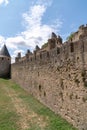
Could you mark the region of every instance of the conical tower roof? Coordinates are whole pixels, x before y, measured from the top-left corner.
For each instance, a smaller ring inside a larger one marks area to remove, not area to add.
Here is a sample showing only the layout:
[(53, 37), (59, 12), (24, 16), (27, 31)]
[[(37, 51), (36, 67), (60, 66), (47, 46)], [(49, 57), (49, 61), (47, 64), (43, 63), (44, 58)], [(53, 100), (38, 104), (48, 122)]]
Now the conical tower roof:
[(10, 57), (10, 55), (7, 48), (5, 44), (4, 45), (1, 50), (0, 53), (0, 55)]

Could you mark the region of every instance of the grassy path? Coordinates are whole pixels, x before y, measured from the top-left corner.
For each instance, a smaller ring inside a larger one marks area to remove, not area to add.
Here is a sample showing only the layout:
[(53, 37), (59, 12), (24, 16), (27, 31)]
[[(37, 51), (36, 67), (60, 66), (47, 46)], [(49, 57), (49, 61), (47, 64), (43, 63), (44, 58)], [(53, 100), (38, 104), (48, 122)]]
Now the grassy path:
[(17, 85), (12, 82), (13, 81), (0, 79), (0, 130), (76, 130), (76, 129), (72, 127), (72, 126), (59, 116), (55, 115), (54, 113), (43, 105), (41, 104), (35, 99), (25, 91)]

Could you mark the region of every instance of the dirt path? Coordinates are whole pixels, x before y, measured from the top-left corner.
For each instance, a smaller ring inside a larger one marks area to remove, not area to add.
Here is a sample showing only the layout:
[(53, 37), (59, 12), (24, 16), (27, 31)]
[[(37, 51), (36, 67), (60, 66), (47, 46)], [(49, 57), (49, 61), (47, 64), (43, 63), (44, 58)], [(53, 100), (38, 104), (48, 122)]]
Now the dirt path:
[(11, 88), (5, 87), (4, 88), (6, 92), (7, 92), (9, 97), (10, 97), (15, 108), (16, 112), (19, 116), (19, 123), (18, 121), (19, 128), (20, 126), (22, 130), (24, 130), (30, 128), (30, 126), (31, 124), (36, 123), (41, 129), (42, 130), (43, 130), (46, 125), (46, 122), (45, 122), (43, 117), (39, 115), (38, 115), (30, 109), (28, 108), (30, 107), (27, 107), (23, 100), (20, 98), (19, 99), (18, 93), (14, 92), (16, 91)]

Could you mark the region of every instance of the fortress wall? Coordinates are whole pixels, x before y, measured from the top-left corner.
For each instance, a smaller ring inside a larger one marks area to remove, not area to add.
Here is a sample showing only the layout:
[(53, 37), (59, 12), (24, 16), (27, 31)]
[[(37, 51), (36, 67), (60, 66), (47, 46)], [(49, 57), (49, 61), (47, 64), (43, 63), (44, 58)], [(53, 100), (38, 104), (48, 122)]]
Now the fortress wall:
[[(46, 52), (43, 53), (42, 56), (38, 55), (30, 61), (30, 59), (23, 62), (14, 63), (12, 66), (12, 80), (14, 80), (35, 97), (41, 102), (47, 106), (51, 109), (56, 113), (61, 115), (64, 118), (70, 122), (80, 130), (87, 130), (87, 81), (87, 42), (83, 40), (83, 41), (74, 42), (71, 46), (71, 43), (65, 44), (58, 50), (58, 48), (55, 48), (49, 51), (48, 53)], [(83, 46), (83, 42), (84, 44), (84, 49)]]

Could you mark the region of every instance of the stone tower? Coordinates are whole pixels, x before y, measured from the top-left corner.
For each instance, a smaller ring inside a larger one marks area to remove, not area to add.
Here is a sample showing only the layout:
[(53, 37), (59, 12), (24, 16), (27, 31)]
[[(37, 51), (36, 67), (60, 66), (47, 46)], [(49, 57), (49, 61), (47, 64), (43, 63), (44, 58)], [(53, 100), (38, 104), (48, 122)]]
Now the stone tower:
[(10, 78), (11, 62), (11, 58), (7, 48), (6, 45), (4, 45), (1, 50), (0, 53), (0, 78)]

